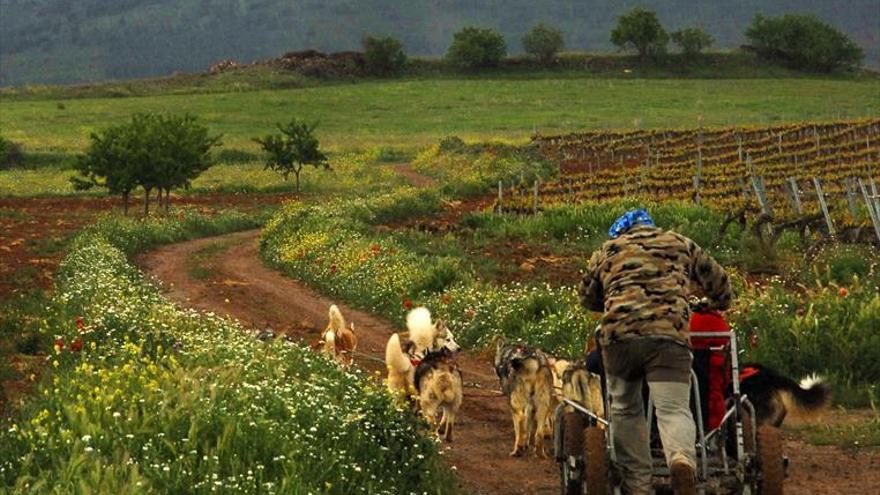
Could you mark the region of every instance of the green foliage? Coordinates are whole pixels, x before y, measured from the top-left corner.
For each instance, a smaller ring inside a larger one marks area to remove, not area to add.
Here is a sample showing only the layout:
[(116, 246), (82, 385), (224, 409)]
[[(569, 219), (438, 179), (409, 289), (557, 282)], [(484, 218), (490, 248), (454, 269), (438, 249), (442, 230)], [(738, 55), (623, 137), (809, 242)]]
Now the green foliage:
[[(421, 422), (415, 415), (400, 409), (382, 386), (356, 370), (347, 372), (303, 346), (254, 340), (238, 323), (206, 313), (181, 309), (163, 298), (126, 259), (122, 249), (150, 244), (124, 238), (128, 227), (104, 229), (112, 219), (80, 236), (59, 269), (56, 288), (39, 325), (59, 344), (43, 349), (50, 362), (25, 407), (4, 422), (0, 434), (0, 481), (9, 493), (207, 493), (211, 492), (365, 494), (456, 493), (450, 471), (444, 466), (434, 441), (420, 434)], [(174, 225), (168, 233), (157, 223), (156, 240), (174, 236)], [(329, 464), (314, 459), (334, 459)]]
[(4, 169), (22, 165), (24, 162), (24, 156), (21, 145), (13, 142), (1, 136), (0, 137), (0, 169)]
[(287, 125), (277, 125), (281, 133), (254, 139), (268, 156), (266, 168), (280, 173), (286, 181), (291, 172), (296, 176), (296, 190), (300, 191), (300, 175), (303, 169), (307, 165), (317, 168), (321, 167), (328, 171), (329, 165), (326, 155), (319, 149), (319, 143), (313, 132), (316, 126), (293, 118)]
[(506, 54), (507, 47), (503, 37), (500, 33), (492, 29), (469, 26), (457, 31), (453, 36), (453, 41), (446, 54), (447, 60), (458, 67), (469, 69), (489, 68), (498, 66)]
[(859, 65), (864, 57), (863, 50), (841, 31), (811, 15), (798, 15), (790, 14), (779, 17), (765, 17), (758, 14), (745, 32), (751, 47), (759, 56), (772, 61), (779, 62), (794, 68), (826, 72), (841, 68), (851, 68)]
[(672, 32), (670, 36), (671, 40), (679, 46), (684, 54), (690, 56), (697, 55), (704, 50), (708, 48), (714, 43), (714, 39), (710, 34), (699, 28), (691, 27)]
[(618, 18), (618, 22), (611, 34), (611, 41), (622, 49), (635, 49), (641, 59), (654, 58), (665, 54), (669, 36), (661, 24), (655, 12), (636, 7)]
[(86, 153), (78, 157), (75, 168), (79, 175), (70, 178), (76, 189), (87, 189), (97, 185), (105, 188), (112, 194), (121, 194), (127, 211), (129, 195), (139, 185), (145, 192), (145, 214), (148, 210), (149, 192), (154, 189), (167, 193), (178, 186), (188, 188), (193, 180), (210, 167), (210, 150), (219, 143), (219, 136), (209, 136), (207, 128), (198, 123), (195, 117), (188, 115), (179, 116), (170, 114), (140, 113), (133, 115), (130, 122), (107, 128), (90, 136), (90, 145)]
[(381, 37), (365, 36), (363, 40), (364, 58), (368, 72), (374, 75), (382, 76), (397, 75), (404, 69), (407, 59), (403, 45), (400, 41), (392, 37)]
[(777, 281), (769, 287), (752, 286), (738, 296), (741, 308), (733, 314), (732, 323), (744, 343), (753, 335), (757, 335), (757, 345), (747, 350), (747, 358), (775, 368), (790, 376), (804, 376), (810, 373), (818, 373), (832, 378), (838, 402), (864, 406), (869, 398), (869, 384), (876, 385), (880, 379), (880, 361), (872, 357), (880, 355), (880, 336), (875, 330), (880, 327), (880, 288), (877, 284), (854, 277), (844, 287), (834, 284), (822, 285), (797, 291), (788, 290)]
[(553, 62), (556, 56), (564, 47), (564, 41), (562, 31), (553, 27), (549, 27), (541, 22), (533, 27), (531, 31), (522, 38), (523, 49), (529, 54), (533, 56), (543, 64), (548, 64)]

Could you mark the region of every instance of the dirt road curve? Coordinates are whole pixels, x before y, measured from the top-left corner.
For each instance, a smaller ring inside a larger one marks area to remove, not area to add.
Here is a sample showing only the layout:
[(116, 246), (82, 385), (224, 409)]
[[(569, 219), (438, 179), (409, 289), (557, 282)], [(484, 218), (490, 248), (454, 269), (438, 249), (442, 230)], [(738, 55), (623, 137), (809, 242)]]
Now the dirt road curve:
[[(310, 342), (314, 340), (327, 321), (327, 309), (331, 303), (337, 303), (348, 320), (355, 323), (359, 339), (359, 351), (379, 359), (383, 359), (385, 342), (391, 333), (400, 330), (384, 320), (323, 297), (312, 290), (262, 265), (258, 255), (258, 231), (240, 233), (172, 245), (151, 253), (139, 260), (142, 267), (163, 282), (169, 298), (186, 306), (230, 315), (250, 327), (280, 330)], [(455, 440), (447, 452), (450, 464), (455, 466), (464, 489), (472, 494), (554, 494), (558, 492), (556, 469), (551, 460), (539, 460), (531, 457), (511, 458), (507, 455), (512, 446), (513, 430), (505, 399), (498, 392), (493, 370), (488, 361), (465, 353), (460, 360), (466, 383), (476, 383), (480, 388), (466, 388)], [(212, 244), (224, 247), (201, 265), (213, 272), (209, 278), (201, 280), (192, 278), (188, 264), (194, 254)], [(370, 369), (384, 368), (372, 358), (360, 357), (358, 364)]]
[[(148, 254), (138, 261), (145, 271), (162, 281), (169, 298), (183, 305), (230, 315), (249, 327), (261, 329), (267, 326), (309, 341), (313, 340), (326, 322), (327, 307), (336, 302), (349, 320), (355, 323), (361, 344), (360, 350), (373, 358), (361, 357), (358, 364), (370, 369), (378, 369), (388, 335), (399, 329), (382, 319), (331, 300), (263, 265), (258, 256), (258, 231), (249, 231), (172, 245)], [(461, 420), (457, 426), (455, 442), (447, 449), (449, 463), (456, 467), (462, 485), (467, 493), (505, 495), (558, 493), (556, 467), (550, 460), (540, 460), (530, 457), (508, 458), (513, 436), (512, 425), (505, 400), (498, 394), (492, 368), (487, 359), (465, 353), (460, 361), (465, 373), (465, 382), (477, 384), (479, 388), (466, 387)], [(880, 453), (848, 454), (834, 447), (815, 447), (790, 439), (786, 450), (791, 459), (790, 474), (786, 488), (788, 494), (855, 494), (880, 493)], [(198, 260), (198, 272), (193, 269), (194, 259)]]

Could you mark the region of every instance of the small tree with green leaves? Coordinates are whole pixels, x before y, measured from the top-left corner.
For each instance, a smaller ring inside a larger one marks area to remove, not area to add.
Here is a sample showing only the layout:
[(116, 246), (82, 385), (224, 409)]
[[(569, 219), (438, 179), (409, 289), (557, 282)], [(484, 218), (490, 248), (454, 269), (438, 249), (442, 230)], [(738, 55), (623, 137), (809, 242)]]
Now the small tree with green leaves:
[(85, 154), (78, 156), (73, 168), (78, 172), (78, 176), (70, 177), (75, 190), (86, 190), (96, 186), (106, 188), (110, 194), (118, 194), (122, 196), (125, 215), (128, 213), (131, 193), (139, 184), (138, 176), (146, 167), (148, 160), (148, 154), (139, 142), (133, 123), (127, 123), (105, 129), (90, 135), (90, 144)]
[(704, 50), (709, 47), (714, 43), (714, 39), (710, 34), (699, 28), (685, 28), (671, 33), (671, 40), (681, 48), (683, 54), (690, 56), (694, 56), (698, 55)]
[(142, 113), (133, 115), (131, 121), (91, 134), (89, 147), (84, 155), (78, 157), (75, 165), (78, 175), (71, 178), (74, 188), (81, 190), (97, 186), (106, 188), (110, 193), (122, 195), (126, 214), (131, 193), (139, 186), (144, 190), (144, 215), (149, 212), (150, 192), (155, 189), (159, 190), (160, 205), (163, 190), (167, 210), (169, 193), (175, 187), (188, 187), (191, 181), (210, 166), (209, 150), (218, 144), (220, 138), (209, 136), (206, 128), (197, 123), (195, 117)]
[(404, 68), (407, 59), (403, 45), (400, 41), (392, 37), (381, 37), (365, 36), (363, 40), (364, 56), (365, 64), (368, 71), (372, 74), (380, 76), (385, 76), (400, 74)]
[(641, 59), (654, 58), (665, 53), (669, 37), (659, 20), (655, 12), (636, 7), (618, 18), (618, 23), (611, 33), (611, 41), (622, 49), (635, 49)]
[(534, 56), (539, 62), (546, 65), (552, 63), (557, 55), (564, 47), (564, 41), (562, 31), (553, 27), (549, 27), (542, 23), (540, 23), (533, 27), (531, 31), (522, 38), (523, 49), (530, 55)]
[(861, 48), (842, 32), (813, 16), (788, 14), (780, 17), (768, 18), (758, 14), (745, 32), (750, 44), (749, 47), (761, 57), (770, 61), (779, 62), (796, 69), (806, 69), (827, 72), (840, 68), (853, 67), (858, 66), (862, 61), (864, 54)]
[(191, 186), (192, 181), (211, 166), (210, 150), (220, 142), (221, 136), (210, 136), (207, 128), (199, 123), (196, 118), (190, 115), (166, 115), (156, 115), (152, 125), (156, 134), (158, 153), (157, 165), (158, 173), (155, 185), (159, 192), (159, 203), (167, 210), (170, 204), (170, 192), (173, 188), (180, 187), (187, 189)]
[(503, 37), (499, 32), (488, 28), (470, 27), (464, 27), (453, 35), (453, 41), (448, 50), (446, 56), (447, 60), (459, 67), (470, 69), (486, 68), (498, 66), (506, 54), (507, 47)]
[(286, 181), (290, 174), (294, 174), (296, 182), (296, 190), (300, 191), (300, 174), (306, 165), (318, 168), (330, 169), (326, 156), (319, 148), (319, 143), (314, 134), (315, 124), (310, 125), (294, 118), (286, 125), (277, 124), (281, 134), (268, 135), (262, 138), (254, 138), (255, 142), (259, 144), (268, 157), (265, 168), (280, 173)]

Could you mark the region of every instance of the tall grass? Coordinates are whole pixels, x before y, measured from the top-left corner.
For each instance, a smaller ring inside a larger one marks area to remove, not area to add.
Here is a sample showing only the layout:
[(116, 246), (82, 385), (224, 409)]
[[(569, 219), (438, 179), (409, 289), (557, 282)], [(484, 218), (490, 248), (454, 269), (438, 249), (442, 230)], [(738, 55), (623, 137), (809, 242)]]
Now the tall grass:
[[(49, 368), (23, 408), (0, 428), (0, 479), (11, 493), (243, 493), (342, 494), (455, 493), (452, 477), (439, 458), (434, 442), (420, 435), (417, 417), (398, 409), (382, 387), (358, 372), (346, 372), (305, 348), (281, 342), (265, 344), (248, 336), (238, 324), (209, 314), (182, 310), (165, 300), (126, 259), (126, 254), (208, 226), (191, 221), (170, 221), (167, 233), (156, 223), (138, 227), (106, 219), (80, 236), (73, 244), (58, 273), (56, 289), (41, 323), (42, 330), (55, 338), (55, 349), (49, 349)], [(213, 228), (229, 227), (228, 220), (217, 220)]]

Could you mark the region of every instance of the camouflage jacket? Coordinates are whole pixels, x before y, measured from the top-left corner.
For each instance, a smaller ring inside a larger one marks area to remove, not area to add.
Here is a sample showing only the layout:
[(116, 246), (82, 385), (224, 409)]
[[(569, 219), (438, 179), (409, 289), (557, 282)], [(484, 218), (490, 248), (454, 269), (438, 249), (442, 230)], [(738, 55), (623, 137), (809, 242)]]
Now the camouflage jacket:
[(687, 344), (689, 338), (688, 329), (690, 310), (688, 299), (691, 283), (696, 283), (711, 301), (715, 309), (722, 310), (729, 308), (732, 295), (729, 279), (723, 268), (690, 239), (673, 232), (647, 226), (636, 226), (617, 238), (607, 241), (592, 255), (579, 289), (580, 302), (585, 308), (604, 312), (601, 323), (601, 344), (605, 345), (624, 339), (650, 335), (670, 337)]

